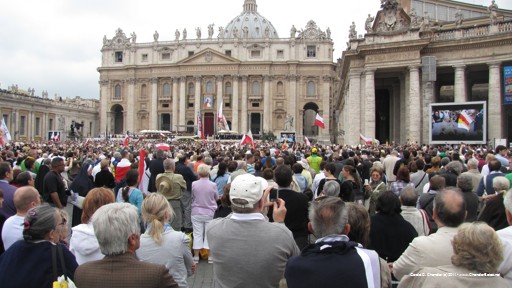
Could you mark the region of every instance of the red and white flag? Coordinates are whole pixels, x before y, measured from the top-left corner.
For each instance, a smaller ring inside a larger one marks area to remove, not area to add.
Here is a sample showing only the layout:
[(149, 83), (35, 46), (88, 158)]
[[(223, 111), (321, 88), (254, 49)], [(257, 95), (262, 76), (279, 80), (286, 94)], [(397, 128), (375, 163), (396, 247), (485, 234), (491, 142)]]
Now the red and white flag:
[(49, 141), (55, 141), (55, 131), (53, 131), (50, 137)]
[(468, 131), (471, 129), (471, 123), (475, 122), (474, 121), (474, 119), (465, 111), (467, 110), (463, 110), (459, 116), (458, 121), (458, 128), (462, 128)]
[(126, 147), (128, 146), (129, 140), (129, 136), (130, 135), (126, 134), (123, 142), (123, 146)]
[(166, 136), (162, 133), (159, 134), (160, 138), (166, 138)]
[(251, 131), (250, 129), (246, 135), (245, 133), (240, 143), (240, 145), (244, 145), (247, 144), (253, 146), (254, 149), (254, 145), (253, 136)]
[(202, 139), (204, 139), (203, 128), (201, 116), (200, 112), (198, 110), (197, 117), (197, 136), (201, 138)]
[(321, 114), (317, 113), (315, 119), (314, 125), (322, 128), (325, 129), (325, 124), (323, 118), (319, 115)]
[(373, 144), (373, 140), (370, 138), (365, 137), (364, 135), (360, 134), (360, 140), (364, 142), (365, 144), (369, 145)]
[(54, 137), (54, 142), (59, 142), (60, 140), (60, 133), (59, 132), (55, 132)]
[(115, 178), (116, 182), (120, 182), (124, 177), (125, 179), (126, 174), (130, 169), (132, 164), (127, 158), (123, 158), (117, 165), (115, 171)]
[(145, 150), (140, 150), (139, 155), (139, 165), (138, 167), (139, 177), (138, 181), (139, 185), (139, 190), (140, 190), (145, 194), (147, 194), (147, 190), (149, 181), (149, 176), (145, 172), (150, 173), (145, 161), (146, 155), (146, 154)]
[(219, 105), (217, 119), (218, 122), (221, 123), (223, 119), (223, 99), (221, 99), (221, 101)]
[(305, 144), (310, 147), (311, 147), (311, 143), (309, 139), (305, 136), (304, 139)]

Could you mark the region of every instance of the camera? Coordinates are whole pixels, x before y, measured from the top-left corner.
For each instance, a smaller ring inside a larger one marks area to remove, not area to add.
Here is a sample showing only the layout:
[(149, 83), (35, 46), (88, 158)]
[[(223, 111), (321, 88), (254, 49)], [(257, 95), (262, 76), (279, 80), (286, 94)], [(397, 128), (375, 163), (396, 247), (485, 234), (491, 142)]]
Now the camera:
[(270, 191), (269, 196), (269, 200), (272, 202), (276, 202), (279, 197), (279, 193), (277, 189), (275, 188), (274, 188)]

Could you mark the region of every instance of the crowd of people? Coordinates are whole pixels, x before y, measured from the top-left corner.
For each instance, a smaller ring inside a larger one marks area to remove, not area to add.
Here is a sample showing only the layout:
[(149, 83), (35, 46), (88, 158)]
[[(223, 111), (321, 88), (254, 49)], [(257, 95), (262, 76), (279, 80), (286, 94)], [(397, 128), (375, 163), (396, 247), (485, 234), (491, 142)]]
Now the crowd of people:
[(0, 282), (2, 287), (48, 287), (62, 275), (80, 287), (188, 287), (187, 278), (194, 274), (200, 261), (213, 265), (214, 287), (338, 287), (340, 282), (349, 287), (421, 287), (436, 285), (511, 287), (512, 283), (512, 207), (512, 153), (507, 147), (408, 145), (399, 146), (377, 145), (355, 146), (294, 144), (289, 148), (276, 143), (257, 141), (255, 146), (240, 146), (238, 141), (171, 143), (167, 151), (156, 149), (151, 140), (128, 143), (98, 139), (86, 142), (30, 143), (9, 146), (0, 151), (0, 215), (1, 231)]

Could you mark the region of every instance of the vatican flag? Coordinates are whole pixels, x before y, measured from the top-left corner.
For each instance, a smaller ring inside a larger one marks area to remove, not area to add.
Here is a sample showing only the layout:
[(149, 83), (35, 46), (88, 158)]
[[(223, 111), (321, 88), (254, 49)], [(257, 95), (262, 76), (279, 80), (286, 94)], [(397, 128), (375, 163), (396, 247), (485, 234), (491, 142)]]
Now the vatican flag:
[(5, 144), (9, 142), (12, 139), (9, 131), (5, 123), (5, 121), (3, 118), (0, 127), (0, 145), (1, 147), (5, 147)]

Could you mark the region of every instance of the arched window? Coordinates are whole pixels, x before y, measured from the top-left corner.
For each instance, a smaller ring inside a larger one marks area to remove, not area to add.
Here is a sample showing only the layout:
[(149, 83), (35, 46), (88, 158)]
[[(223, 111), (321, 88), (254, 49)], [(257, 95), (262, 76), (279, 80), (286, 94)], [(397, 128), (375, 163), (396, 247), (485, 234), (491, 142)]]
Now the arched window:
[(148, 85), (144, 84), (141, 86), (140, 93), (140, 98), (143, 99), (147, 98), (147, 86)]
[(278, 81), (280, 82), (277, 82), (277, 94), (282, 95), (284, 94), (284, 86), (282, 81)]
[(191, 133), (190, 134), (194, 133), (194, 122), (192, 121), (187, 121), (187, 133)]
[(316, 95), (316, 86), (314, 81), (308, 81), (307, 86), (307, 95), (308, 97), (312, 97)]
[(195, 94), (195, 86), (193, 82), (190, 82), (188, 85), (188, 95), (191, 96)]
[(168, 83), (164, 83), (163, 88), (163, 96), (166, 97), (170, 97), (171, 93), (171, 91), (170, 84)]
[(253, 96), (257, 96), (261, 95), (260, 92), (260, 83), (257, 81), (253, 81), (252, 86), (252, 94)]
[(206, 84), (206, 92), (209, 93), (213, 93), (214, 91), (214, 89), (212, 81), (208, 81)]
[(115, 89), (114, 98), (119, 99), (121, 98), (121, 85), (119, 84), (118, 83), (115, 87)]
[(228, 95), (232, 95), (232, 87), (230, 82), (226, 82), (225, 85), (225, 94)]

